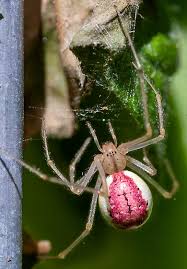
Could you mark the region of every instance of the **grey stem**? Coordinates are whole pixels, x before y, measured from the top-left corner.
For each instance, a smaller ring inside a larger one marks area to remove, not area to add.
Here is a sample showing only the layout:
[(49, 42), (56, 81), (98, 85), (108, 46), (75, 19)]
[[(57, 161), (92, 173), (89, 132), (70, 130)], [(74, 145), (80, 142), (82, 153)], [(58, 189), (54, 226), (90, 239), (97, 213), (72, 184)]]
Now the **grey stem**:
[[(9, 152), (14, 156), (20, 158), (21, 152), (23, 108), (23, 0), (0, 0), (0, 117), (1, 121), (0, 130), (0, 147)], [(0, 154), (0, 269), (22, 269), (21, 260), (22, 250), (21, 246), (22, 238), (21, 217), (22, 213), (21, 208), (21, 170), (20, 165)]]

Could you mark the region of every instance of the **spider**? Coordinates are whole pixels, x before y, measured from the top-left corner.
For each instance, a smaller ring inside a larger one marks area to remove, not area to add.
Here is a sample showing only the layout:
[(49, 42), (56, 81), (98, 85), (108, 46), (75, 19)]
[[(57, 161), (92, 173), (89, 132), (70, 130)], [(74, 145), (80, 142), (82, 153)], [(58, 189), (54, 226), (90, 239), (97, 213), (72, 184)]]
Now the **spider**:
[[(169, 199), (174, 195), (178, 188), (178, 182), (175, 177), (168, 161), (164, 160), (172, 181), (172, 187), (171, 191), (167, 191), (154, 180), (151, 176), (156, 175), (157, 171), (149, 160), (145, 150), (146, 147), (158, 143), (165, 138), (165, 132), (163, 118), (163, 112), (160, 94), (146, 76), (143, 69), (129, 33), (122, 20), (121, 15), (116, 6), (114, 6), (121, 30), (126, 38), (133, 55), (134, 60), (133, 65), (136, 70), (139, 77), (143, 108), (144, 122), (146, 133), (142, 136), (131, 141), (117, 145), (117, 139), (114, 130), (110, 121), (108, 123), (109, 131), (111, 135), (113, 142), (107, 142), (101, 145), (98, 140), (96, 133), (91, 124), (87, 122), (90, 133), (100, 153), (96, 155), (88, 170), (79, 180), (75, 180), (75, 169), (91, 140), (90, 136), (87, 138), (75, 156), (70, 166), (69, 175), (71, 180), (67, 180), (59, 170), (50, 156), (44, 118), (42, 121), (42, 138), (44, 145), (44, 149), (47, 163), (57, 177), (49, 177), (26, 163), (11, 156), (3, 151), (9, 158), (13, 159), (31, 172), (35, 174), (42, 179), (48, 181), (66, 186), (70, 191), (77, 195), (81, 195), (85, 191), (92, 192), (92, 197), (91, 204), (85, 229), (73, 243), (63, 251), (56, 256), (50, 256), (46, 258), (58, 258), (63, 259), (89, 234), (93, 225), (97, 202), (99, 199), (99, 206), (102, 214), (107, 221), (113, 226), (124, 230), (131, 229), (136, 229), (143, 225), (149, 217), (152, 209), (152, 195), (148, 186), (142, 178), (154, 187), (164, 198)], [(145, 91), (145, 82), (155, 95), (157, 106), (159, 121), (159, 136), (152, 138), (152, 129), (149, 118), (147, 99), (147, 95)], [(143, 149), (144, 157), (142, 162), (127, 155), (131, 152), (139, 149)], [(87, 187), (97, 171), (99, 174), (94, 188)], [(132, 171), (126, 170), (128, 166)]]

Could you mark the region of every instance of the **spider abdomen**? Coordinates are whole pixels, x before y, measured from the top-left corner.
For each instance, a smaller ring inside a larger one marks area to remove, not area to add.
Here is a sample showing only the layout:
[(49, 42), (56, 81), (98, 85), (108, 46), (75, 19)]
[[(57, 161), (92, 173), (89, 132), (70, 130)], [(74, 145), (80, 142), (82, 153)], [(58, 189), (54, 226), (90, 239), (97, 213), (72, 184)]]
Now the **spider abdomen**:
[(107, 221), (114, 226), (118, 228), (125, 229), (135, 229), (139, 227), (145, 223), (149, 217), (152, 209), (152, 195), (150, 190), (146, 183), (138, 176), (134, 173), (130, 171), (125, 170), (125, 171), (118, 172), (111, 175), (106, 178), (108, 187), (108, 199), (101, 195), (99, 198), (99, 204), (102, 214)]

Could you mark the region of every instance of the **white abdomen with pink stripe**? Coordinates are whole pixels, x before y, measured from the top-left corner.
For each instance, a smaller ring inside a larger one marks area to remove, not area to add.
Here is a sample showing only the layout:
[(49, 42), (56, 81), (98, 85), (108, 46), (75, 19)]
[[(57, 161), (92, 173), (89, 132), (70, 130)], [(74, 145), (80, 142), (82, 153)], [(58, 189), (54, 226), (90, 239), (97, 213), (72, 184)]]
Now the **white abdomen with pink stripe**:
[(126, 170), (124, 171), (118, 172), (111, 175), (106, 178), (108, 189), (108, 199), (100, 194), (99, 199), (99, 204), (101, 212), (104, 218), (113, 226), (117, 228), (126, 229), (134, 229), (138, 228), (144, 224), (148, 219), (151, 213), (152, 207), (152, 195), (150, 190), (146, 183), (137, 175), (130, 171)]

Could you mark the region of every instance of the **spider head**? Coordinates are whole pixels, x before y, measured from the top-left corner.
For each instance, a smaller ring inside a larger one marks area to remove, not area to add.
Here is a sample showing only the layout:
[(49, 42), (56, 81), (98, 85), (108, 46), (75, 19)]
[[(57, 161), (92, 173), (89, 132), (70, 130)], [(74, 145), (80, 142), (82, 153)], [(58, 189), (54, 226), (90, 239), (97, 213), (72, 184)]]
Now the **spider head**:
[(102, 145), (103, 161), (102, 163), (105, 173), (110, 175), (116, 172), (121, 171), (125, 168), (126, 164), (126, 160), (125, 156), (120, 153), (116, 147), (112, 142), (108, 142)]
[(117, 149), (113, 143), (111, 142), (107, 142), (102, 145), (102, 150), (103, 154), (108, 154), (108, 156), (113, 156), (117, 153)]

